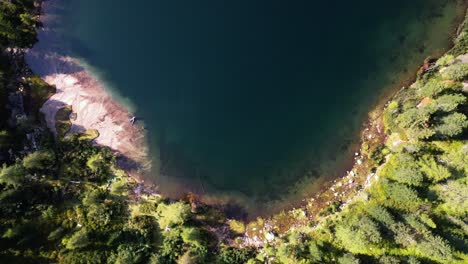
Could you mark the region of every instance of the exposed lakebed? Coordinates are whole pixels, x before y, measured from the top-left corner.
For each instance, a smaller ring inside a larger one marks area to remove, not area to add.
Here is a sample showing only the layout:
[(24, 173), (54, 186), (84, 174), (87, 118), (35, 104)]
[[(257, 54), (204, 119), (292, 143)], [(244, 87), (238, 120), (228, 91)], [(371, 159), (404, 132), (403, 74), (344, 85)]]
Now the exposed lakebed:
[(57, 12), (57, 28), (63, 35), (60, 51), (86, 62), (113, 93), (143, 120), (146, 128), (154, 165), (148, 177), (157, 184), (164, 195), (177, 196), (186, 191), (193, 191), (209, 197), (228, 197), (241, 200), (254, 214), (272, 201), (286, 198), (290, 192), (307, 192), (316, 178), (340, 176), (363, 122), (380, 97), (416, 71), (419, 62), (428, 56), (439, 53), (449, 45), (451, 30), (457, 13), (456, 1), (422, 0), (370, 1), (167, 1), (63, 0)]

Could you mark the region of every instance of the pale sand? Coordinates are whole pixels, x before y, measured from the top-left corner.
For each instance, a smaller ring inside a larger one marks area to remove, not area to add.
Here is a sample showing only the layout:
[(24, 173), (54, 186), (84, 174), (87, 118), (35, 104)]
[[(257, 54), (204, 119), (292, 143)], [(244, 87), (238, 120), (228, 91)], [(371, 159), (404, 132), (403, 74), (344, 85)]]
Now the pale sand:
[(55, 116), (58, 110), (65, 105), (71, 105), (74, 113), (78, 116), (72, 122), (71, 132), (83, 132), (88, 129), (95, 129), (99, 131), (99, 137), (94, 141), (98, 144), (109, 147), (121, 154), (120, 165), (134, 176), (149, 170), (150, 164), (143, 130), (134, 125), (130, 121), (132, 114), (122, 105), (117, 102), (94, 76), (80, 65), (78, 61), (67, 56), (65, 51), (61, 49), (59, 35), (53, 30), (55, 21), (54, 16), (59, 1), (55, 0), (43, 2), (41, 20), (44, 27), (37, 32), (39, 41), (32, 49), (27, 52), (26, 59), (31, 69), (48, 83), (56, 86), (57, 92), (42, 106), (41, 111), (44, 115), (48, 126), (55, 135)]

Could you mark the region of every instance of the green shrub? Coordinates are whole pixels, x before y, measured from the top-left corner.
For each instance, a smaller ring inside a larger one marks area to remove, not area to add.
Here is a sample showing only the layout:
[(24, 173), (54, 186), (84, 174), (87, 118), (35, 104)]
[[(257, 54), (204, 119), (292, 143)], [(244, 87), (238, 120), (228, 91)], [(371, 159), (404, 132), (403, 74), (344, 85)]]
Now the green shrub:
[(170, 227), (174, 225), (181, 225), (189, 218), (190, 214), (190, 209), (191, 209), (189, 205), (183, 202), (177, 202), (167, 205), (162, 203), (158, 205), (157, 209), (157, 213), (159, 216), (159, 223), (161, 228), (164, 229), (167, 227)]

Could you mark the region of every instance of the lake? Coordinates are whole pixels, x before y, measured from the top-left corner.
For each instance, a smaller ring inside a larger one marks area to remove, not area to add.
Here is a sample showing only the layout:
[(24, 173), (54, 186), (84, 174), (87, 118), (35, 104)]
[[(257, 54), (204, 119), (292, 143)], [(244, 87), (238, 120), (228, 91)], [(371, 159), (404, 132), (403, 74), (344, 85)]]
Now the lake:
[(385, 94), (401, 85), (401, 81), (414, 73), (426, 57), (440, 53), (449, 46), (457, 10), (456, 0), (424, 0), (286, 1), (268, 0), (246, 1), (133, 0), (64, 0), (60, 10), (58, 27), (63, 32), (63, 49), (72, 56), (80, 58), (93, 68), (96, 75), (143, 121), (146, 128), (154, 165), (148, 178), (156, 183), (163, 194), (176, 197), (189, 190), (210, 197), (226, 197), (240, 201), (255, 215), (275, 202), (293, 194), (310, 195), (305, 188), (321, 177), (334, 178), (342, 175), (367, 114)]

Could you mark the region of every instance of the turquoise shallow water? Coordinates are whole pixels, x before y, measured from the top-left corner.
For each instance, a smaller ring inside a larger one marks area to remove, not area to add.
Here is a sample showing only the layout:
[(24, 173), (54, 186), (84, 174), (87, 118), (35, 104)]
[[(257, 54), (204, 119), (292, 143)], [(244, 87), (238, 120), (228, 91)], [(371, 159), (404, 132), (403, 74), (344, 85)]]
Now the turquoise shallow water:
[(338, 175), (367, 113), (382, 94), (410, 73), (415, 72), (419, 63), (426, 57), (447, 47), (456, 9), (454, 1), (435, 0), (351, 1), (188, 1), (178, 0), (164, 1), (64, 0), (58, 26), (64, 33), (63, 52), (85, 59), (116, 92), (130, 100), (147, 127), (155, 165), (151, 176), (163, 193), (174, 195), (190, 190), (210, 195), (232, 194), (246, 198), (257, 206), (282, 197), (305, 175), (312, 180), (321, 176)]

